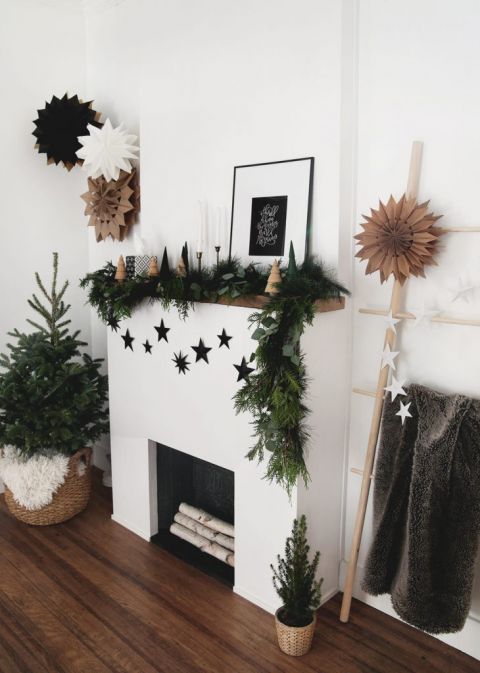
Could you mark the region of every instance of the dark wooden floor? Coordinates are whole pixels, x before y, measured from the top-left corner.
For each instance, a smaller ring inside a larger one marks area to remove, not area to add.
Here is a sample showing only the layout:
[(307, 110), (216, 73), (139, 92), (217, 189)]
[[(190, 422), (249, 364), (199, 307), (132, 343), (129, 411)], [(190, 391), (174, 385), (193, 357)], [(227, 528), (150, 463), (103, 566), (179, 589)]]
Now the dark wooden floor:
[(8, 517), (1, 497), (0, 513), (0, 673), (152, 673), (156, 672), (175, 673), (284, 673), (297, 671), (323, 673), (479, 673), (480, 663), (442, 643), (358, 602), (354, 602), (351, 622), (344, 626), (338, 622), (339, 597), (334, 598), (319, 611), (318, 627), (311, 653), (298, 660), (281, 654), (277, 648), (271, 616), (234, 594), (228, 588), (169, 556), (166, 552), (142, 540), (111, 521), (109, 492), (97, 484), (92, 502), (84, 514), (61, 526), (42, 529), (25, 526)]

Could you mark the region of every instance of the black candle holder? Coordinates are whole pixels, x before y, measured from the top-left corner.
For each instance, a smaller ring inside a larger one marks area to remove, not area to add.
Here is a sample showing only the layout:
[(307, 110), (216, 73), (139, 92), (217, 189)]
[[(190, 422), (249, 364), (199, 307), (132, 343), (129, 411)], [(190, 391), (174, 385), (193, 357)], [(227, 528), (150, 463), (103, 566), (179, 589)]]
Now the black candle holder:
[(215, 245), (216, 256), (217, 268), (219, 264), (220, 256), (219, 258), (221, 246), (219, 245)]
[(201, 251), (197, 251), (196, 254), (198, 265), (198, 271), (200, 274), (201, 270), (201, 263), (203, 252)]

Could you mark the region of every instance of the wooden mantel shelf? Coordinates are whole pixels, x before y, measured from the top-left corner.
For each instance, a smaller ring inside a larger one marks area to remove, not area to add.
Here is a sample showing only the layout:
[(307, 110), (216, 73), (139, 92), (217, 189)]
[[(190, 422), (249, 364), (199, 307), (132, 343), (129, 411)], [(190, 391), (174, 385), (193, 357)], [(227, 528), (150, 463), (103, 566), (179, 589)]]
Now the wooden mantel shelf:
[[(246, 296), (235, 299), (220, 298), (215, 302), (202, 301), (201, 303), (213, 303), (230, 306), (242, 307), (260, 309), (264, 307), (269, 302), (269, 297), (261, 295), (257, 295), (255, 296)], [(345, 297), (338, 298), (340, 299), (317, 300), (315, 303), (315, 309), (316, 313), (324, 313), (345, 309)]]

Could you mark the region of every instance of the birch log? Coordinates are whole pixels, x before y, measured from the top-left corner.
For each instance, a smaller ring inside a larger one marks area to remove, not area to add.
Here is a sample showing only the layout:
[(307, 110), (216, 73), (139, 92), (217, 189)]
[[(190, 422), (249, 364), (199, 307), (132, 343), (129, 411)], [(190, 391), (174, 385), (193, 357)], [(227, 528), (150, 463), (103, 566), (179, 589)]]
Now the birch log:
[(222, 547), (215, 542), (207, 540), (197, 533), (177, 523), (173, 523), (170, 527), (170, 532), (180, 538), (190, 543), (204, 552), (222, 561), (230, 566), (234, 567), (234, 553), (229, 550)]
[(174, 521), (206, 538), (211, 541), (215, 541), (223, 547), (232, 551), (234, 550), (234, 538), (207, 527), (188, 516), (178, 511), (174, 518)]
[(235, 536), (233, 525), (215, 517), (209, 514), (203, 510), (192, 506), (182, 502), (179, 507), (179, 512), (184, 514), (207, 527), (231, 537)]

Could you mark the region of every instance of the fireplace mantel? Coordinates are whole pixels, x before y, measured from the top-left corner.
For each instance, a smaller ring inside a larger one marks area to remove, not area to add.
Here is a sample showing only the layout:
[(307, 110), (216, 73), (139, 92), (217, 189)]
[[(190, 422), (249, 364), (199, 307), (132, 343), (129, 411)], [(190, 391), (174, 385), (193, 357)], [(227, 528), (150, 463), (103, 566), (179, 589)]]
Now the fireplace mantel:
[[(343, 300), (319, 313), (301, 338), (310, 380), (307, 403), (312, 412), (309, 418), (312, 434), (308, 458), (308, 465), (312, 480), (308, 489), (298, 483), (290, 500), (282, 488), (263, 479), (265, 466), (250, 462), (244, 457), (254, 441), (249, 415), (235, 413), (232, 398), (240, 385), (235, 367), (256, 348), (247, 324), (251, 309), (262, 305), (232, 306), (198, 303), (186, 321), (181, 320), (175, 310), (165, 311), (157, 304), (145, 304), (138, 308), (130, 319), (122, 321), (118, 332), (109, 331), (108, 339), (113, 497), (113, 519), (148, 541), (158, 530), (156, 458), (157, 442), (233, 471), (235, 476), (235, 592), (272, 612), (278, 607), (278, 599), (273, 589), (269, 565), (283, 549), (294, 518), (302, 512), (308, 516), (311, 547), (322, 552), (320, 571), (324, 579), (324, 599), (337, 592), (340, 555), (337, 535), (341, 525), (345, 409), (348, 396), (348, 373), (345, 358), (348, 339), (346, 313)], [(171, 358), (181, 350), (192, 363), (185, 375), (178, 373)], [(209, 363), (196, 361), (192, 348), (201, 338), (209, 348)], [(163, 319), (169, 329), (167, 341), (158, 341), (154, 327)], [(232, 338), (228, 347), (219, 347), (218, 336), (224, 327)], [(121, 336), (128, 329), (134, 339), (133, 351), (125, 348)], [(153, 346), (152, 353), (145, 353), (142, 345), (147, 338)]]

